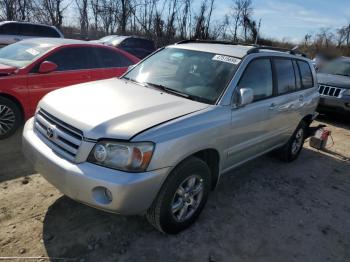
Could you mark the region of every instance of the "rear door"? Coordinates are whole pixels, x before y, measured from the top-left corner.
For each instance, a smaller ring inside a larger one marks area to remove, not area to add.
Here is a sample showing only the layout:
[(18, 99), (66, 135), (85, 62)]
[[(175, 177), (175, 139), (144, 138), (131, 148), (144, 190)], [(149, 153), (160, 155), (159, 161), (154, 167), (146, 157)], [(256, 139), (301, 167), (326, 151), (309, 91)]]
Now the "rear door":
[(271, 148), (286, 143), (294, 131), (300, 121), (298, 113), (298, 109), (300, 108), (300, 99), (302, 99), (302, 94), (298, 92), (300, 89), (300, 79), (297, 78), (299, 72), (295, 72), (295, 65), (292, 59), (284, 57), (274, 57), (272, 60), (274, 75), (274, 98), (269, 101), (268, 108), (268, 113), (269, 117), (262, 127), (267, 135), (265, 146)]
[[(78, 46), (80, 47), (65, 47), (58, 50), (44, 58), (33, 67), (28, 75), (28, 88), (30, 95), (33, 108), (35, 108), (39, 100), (46, 94), (56, 89), (67, 86), (90, 81), (91, 80), (88, 56), (89, 56), (88, 51), (85, 47)], [(44, 74), (39, 73), (39, 67), (41, 62), (48, 61), (55, 63), (58, 66), (56, 71), (50, 73)]]
[(103, 47), (91, 47), (92, 52), (90, 54), (90, 58), (93, 64), (91, 72), (91, 80), (107, 79), (106, 78), (118, 77), (125, 73), (130, 65), (135, 63), (132, 61), (123, 54), (116, 49), (107, 48)]

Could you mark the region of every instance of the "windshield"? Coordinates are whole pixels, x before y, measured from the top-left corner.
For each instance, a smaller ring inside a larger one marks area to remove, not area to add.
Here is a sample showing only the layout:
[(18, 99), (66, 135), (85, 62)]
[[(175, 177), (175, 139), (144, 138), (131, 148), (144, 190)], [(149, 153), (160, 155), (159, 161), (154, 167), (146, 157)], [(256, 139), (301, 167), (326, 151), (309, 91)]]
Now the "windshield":
[(350, 60), (336, 60), (334, 61), (329, 63), (320, 71), (323, 73), (331, 74), (336, 75), (350, 76)]
[(17, 42), (19, 43), (12, 44), (0, 49), (0, 63), (3, 64), (20, 68), (25, 67), (37, 58), (41, 56), (48, 51), (54, 46), (46, 44), (33, 43)]
[(233, 57), (204, 52), (175, 48), (166, 48), (158, 52), (139, 64), (124, 76), (124, 78), (151, 86), (161, 88), (166, 91), (181, 94), (185, 97), (210, 104), (214, 104), (228, 85), (231, 80), (240, 60)]

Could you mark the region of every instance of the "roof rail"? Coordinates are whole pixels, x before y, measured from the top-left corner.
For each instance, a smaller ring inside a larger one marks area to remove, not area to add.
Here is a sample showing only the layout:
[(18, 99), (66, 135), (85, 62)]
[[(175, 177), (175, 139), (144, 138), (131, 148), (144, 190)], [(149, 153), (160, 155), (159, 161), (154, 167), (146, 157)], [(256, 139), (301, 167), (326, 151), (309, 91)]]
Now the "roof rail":
[(250, 49), (247, 53), (247, 54), (258, 53), (262, 50), (268, 50), (282, 52), (288, 53), (292, 55), (298, 55), (303, 57), (307, 57), (307, 55), (303, 53), (298, 51), (295, 49), (289, 49), (276, 47), (266, 46), (255, 46), (254, 48)]

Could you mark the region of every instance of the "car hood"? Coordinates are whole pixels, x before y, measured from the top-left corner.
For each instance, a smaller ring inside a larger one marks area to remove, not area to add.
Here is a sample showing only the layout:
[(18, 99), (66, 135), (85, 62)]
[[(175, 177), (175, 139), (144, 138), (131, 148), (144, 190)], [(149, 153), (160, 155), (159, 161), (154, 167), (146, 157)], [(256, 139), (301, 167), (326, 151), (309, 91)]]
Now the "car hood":
[(0, 63), (0, 77), (3, 76), (5, 76), (15, 73), (15, 72), (17, 69), (17, 67), (6, 65)]
[(345, 88), (350, 89), (350, 77), (337, 75), (328, 74), (322, 73), (318, 73), (317, 77), (318, 79), (318, 83), (335, 87)]
[(93, 139), (107, 138), (128, 140), (137, 134), (145, 130), (160, 124), (191, 113), (207, 108), (209, 105), (197, 102), (181, 97), (165, 93), (155, 89), (144, 87), (134, 83), (118, 79), (110, 79), (82, 84), (60, 89), (50, 93), (43, 98), (39, 104), (39, 107), (45, 110), (60, 120), (72, 126), (81, 130), (86, 138)]

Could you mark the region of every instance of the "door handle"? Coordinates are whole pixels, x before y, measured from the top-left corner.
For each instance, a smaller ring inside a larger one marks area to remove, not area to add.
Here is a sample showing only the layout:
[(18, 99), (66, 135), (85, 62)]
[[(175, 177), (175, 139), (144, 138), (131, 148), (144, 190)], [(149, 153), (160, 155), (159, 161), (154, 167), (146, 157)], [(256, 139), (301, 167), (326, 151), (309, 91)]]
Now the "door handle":
[(14, 40), (16, 41), (20, 41), (20, 38), (15, 37)]
[(304, 101), (304, 96), (302, 95), (299, 96), (299, 101), (302, 102)]
[(271, 103), (269, 107), (269, 110), (275, 110), (277, 106), (275, 103)]

